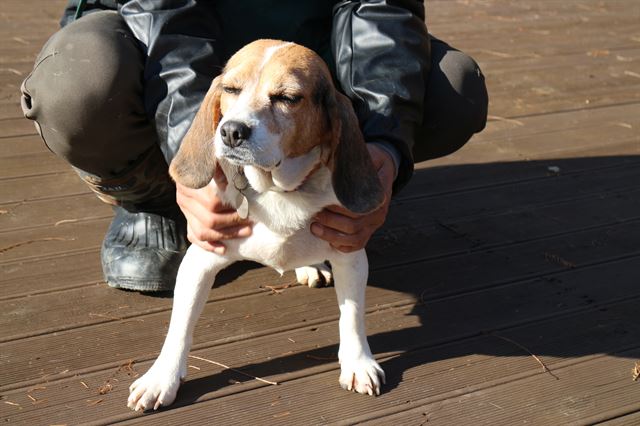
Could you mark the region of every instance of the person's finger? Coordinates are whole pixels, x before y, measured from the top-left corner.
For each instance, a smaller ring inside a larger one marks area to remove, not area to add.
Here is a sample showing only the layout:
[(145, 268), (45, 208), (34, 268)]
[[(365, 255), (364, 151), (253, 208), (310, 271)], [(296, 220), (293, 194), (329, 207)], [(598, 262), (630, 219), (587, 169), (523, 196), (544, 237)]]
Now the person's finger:
[(342, 206), (338, 205), (331, 205), (324, 208), (325, 211), (329, 210), (328, 211), (352, 218), (358, 218), (364, 216), (361, 214), (355, 213), (349, 210)]
[(312, 224), (310, 230), (315, 236), (328, 242), (334, 247), (357, 247), (364, 246), (365, 233), (361, 232), (353, 234), (347, 234), (329, 227), (326, 227), (317, 222)]
[(360, 250), (360, 247), (352, 246), (333, 246), (332, 244), (332, 247), (341, 252), (346, 253), (350, 253), (355, 251)]
[(352, 218), (334, 210), (324, 209), (324, 210), (315, 215), (315, 221), (328, 228), (331, 228), (346, 234), (354, 234), (360, 232), (364, 226), (364, 222), (362, 217)]
[(218, 241), (213, 241), (213, 242), (201, 240), (195, 237), (194, 232), (189, 224), (187, 226), (187, 238), (191, 243), (196, 245), (207, 251), (213, 252), (220, 255), (224, 255), (226, 251), (226, 248), (224, 244)]
[(231, 206), (224, 204), (218, 195), (218, 190), (215, 185), (211, 184), (199, 189), (188, 188), (188, 187), (176, 183), (176, 187), (177, 191), (176, 195), (177, 201), (181, 208), (185, 208), (189, 209), (193, 204), (198, 204), (207, 211), (214, 212), (232, 211), (234, 209)]
[(190, 222), (193, 236), (200, 241), (207, 241), (212, 242), (238, 238), (250, 237), (252, 230), (251, 226), (245, 225), (237, 225), (214, 229), (204, 226), (196, 220)]
[(206, 209), (205, 207), (198, 203), (193, 203), (187, 210), (192, 214), (193, 219), (200, 223), (202, 227), (214, 230), (218, 230), (231, 227), (243, 225), (249, 225), (251, 222), (247, 219), (241, 218), (235, 210), (226, 208), (220, 211), (212, 212)]

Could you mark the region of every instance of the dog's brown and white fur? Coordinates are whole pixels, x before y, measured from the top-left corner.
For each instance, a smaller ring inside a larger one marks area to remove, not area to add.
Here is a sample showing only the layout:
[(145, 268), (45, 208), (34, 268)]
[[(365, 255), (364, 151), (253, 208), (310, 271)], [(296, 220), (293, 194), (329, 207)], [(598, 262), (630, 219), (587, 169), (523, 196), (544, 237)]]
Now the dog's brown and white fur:
[[(193, 189), (215, 184), (212, 179), (216, 167), (221, 167), (229, 182), (224, 191), (218, 188), (219, 197), (235, 207), (247, 197), (249, 216), (254, 223), (251, 237), (225, 241), (226, 251), (224, 256), (208, 252), (194, 244), (190, 246), (178, 271), (170, 328), (160, 355), (148, 372), (131, 385), (128, 406), (137, 411), (172, 404), (181, 381), (186, 375), (186, 361), (195, 325), (217, 273), (232, 263), (244, 259), (260, 262), (280, 272), (295, 269), (300, 282), (317, 280), (314, 268), (306, 266), (330, 261), (340, 310), (339, 332), (340, 336), (339, 358), (341, 369), (339, 381), (343, 388), (361, 393), (378, 394), (385, 374), (372, 356), (366, 337), (364, 324), (365, 290), (368, 274), (368, 262), (364, 249), (349, 254), (340, 252), (310, 233), (309, 226), (314, 215), (328, 205), (339, 204), (359, 214), (375, 210), (384, 201), (384, 195), (349, 100), (334, 89), (330, 74), (322, 60), (314, 52), (295, 44), (272, 40), (259, 40), (244, 47), (230, 59), (222, 74), (215, 79), (170, 169), (172, 178)], [(241, 125), (246, 130), (234, 144), (220, 134), (226, 123), (227, 131), (234, 131), (233, 123)], [(234, 182), (244, 176), (249, 186), (237, 188)]]

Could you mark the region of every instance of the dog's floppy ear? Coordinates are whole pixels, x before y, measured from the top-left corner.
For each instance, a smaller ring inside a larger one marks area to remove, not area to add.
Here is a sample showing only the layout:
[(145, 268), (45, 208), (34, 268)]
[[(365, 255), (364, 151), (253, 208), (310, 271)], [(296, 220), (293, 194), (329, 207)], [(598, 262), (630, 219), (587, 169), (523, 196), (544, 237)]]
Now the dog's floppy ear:
[(356, 115), (349, 99), (336, 91), (335, 113), (333, 122), (334, 130), (333, 154), (331, 163), (332, 171), (332, 182), (334, 190), (338, 199), (343, 206), (354, 213), (367, 213), (373, 211), (383, 203), (385, 195), (380, 181), (363, 138)]
[(188, 187), (196, 189), (204, 187), (210, 182), (214, 175), (216, 164), (214, 149), (214, 137), (217, 126), (221, 119), (220, 102), (221, 91), (220, 76), (217, 76), (214, 80), (203, 101), (193, 121), (189, 130), (185, 136), (177, 153), (170, 165), (170, 176), (178, 183)]

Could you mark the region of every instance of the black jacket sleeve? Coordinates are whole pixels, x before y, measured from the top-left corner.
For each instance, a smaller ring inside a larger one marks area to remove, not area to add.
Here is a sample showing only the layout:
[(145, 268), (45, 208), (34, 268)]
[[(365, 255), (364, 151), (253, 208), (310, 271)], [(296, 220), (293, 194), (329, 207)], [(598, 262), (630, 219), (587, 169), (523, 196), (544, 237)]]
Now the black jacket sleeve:
[(413, 172), (413, 162), (412, 149), (417, 131), (422, 123), (427, 80), (430, 64), (430, 40), (424, 20), (425, 14), (423, 2), (415, 0), (368, 0), (357, 1), (345, 0), (335, 5), (332, 34), (332, 49), (336, 66), (336, 76), (343, 91), (352, 101), (366, 141), (392, 144), (401, 155), (402, 159), (394, 186), (395, 193), (407, 183)]
[(216, 17), (206, 3), (194, 0), (129, 0), (120, 10), (121, 15), (135, 36), (141, 43), (146, 55), (144, 78), (145, 93), (144, 98), (146, 109), (155, 123), (161, 148), (168, 162), (173, 158), (214, 77), (219, 74), (222, 66), (217, 50), (220, 30)]

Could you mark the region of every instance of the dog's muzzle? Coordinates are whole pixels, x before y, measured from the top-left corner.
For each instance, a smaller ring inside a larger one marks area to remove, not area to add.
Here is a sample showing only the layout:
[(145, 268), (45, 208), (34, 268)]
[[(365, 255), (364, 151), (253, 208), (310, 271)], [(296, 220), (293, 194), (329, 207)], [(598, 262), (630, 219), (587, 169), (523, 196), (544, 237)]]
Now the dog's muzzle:
[(252, 128), (241, 122), (231, 120), (226, 122), (221, 126), (220, 131), (220, 135), (222, 140), (225, 145), (231, 148), (234, 148), (239, 146), (247, 140), (251, 136)]

